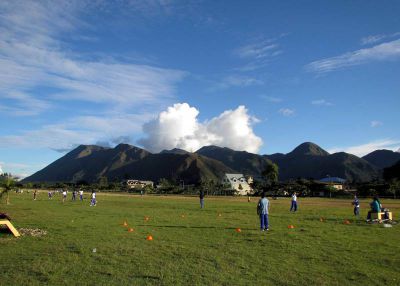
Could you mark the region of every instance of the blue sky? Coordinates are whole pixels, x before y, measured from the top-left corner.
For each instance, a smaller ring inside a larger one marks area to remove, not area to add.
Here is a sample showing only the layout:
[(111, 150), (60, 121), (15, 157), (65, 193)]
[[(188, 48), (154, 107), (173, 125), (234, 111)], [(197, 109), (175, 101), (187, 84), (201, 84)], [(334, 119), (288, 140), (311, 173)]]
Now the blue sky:
[(164, 1), (98, 1), (0, 1), (0, 166), (3, 171), (25, 176), (37, 171), (80, 144), (98, 144), (109, 147), (122, 142), (143, 147), (153, 152), (176, 147), (194, 151), (203, 145), (213, 144), (262, 154), (279, 152), (287, 153), (302, 142), (313, 141), (330, 152), (345, 151), (361, 156), (375, 149), (399, 149), (400, 93), (400, 3), (396, 1)]

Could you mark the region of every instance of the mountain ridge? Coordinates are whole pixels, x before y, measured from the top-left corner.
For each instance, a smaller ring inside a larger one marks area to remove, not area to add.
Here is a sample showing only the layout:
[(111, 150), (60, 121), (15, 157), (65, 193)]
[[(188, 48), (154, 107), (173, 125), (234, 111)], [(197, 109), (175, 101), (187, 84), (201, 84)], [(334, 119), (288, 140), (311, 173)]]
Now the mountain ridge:
[(152, 153), (142, 148), (127, 144), (119, 144), (113, 148), (94, 145), (80, 145), (41, 170), (23, 180), (24, 181), (76, 182), (80, 180), (91, 182), (96, 182), (102, 177), (107, 177), (109, 181), (122, 180), (128, 178), (157, 181), (162, 178), (166, 178), (174, 180), (184, 180), (189, 183), (197, 183), (202, 180), (220, 180), (224, 173), (238, 173), (260, 177), (262, 172), (268, 164), (275, 163), (279, 166), (280, 180), (296, 179), (300, 177), (318, 179), (328, 176), (335, 176), (344, 178), (350, 181), (368, 181), (380, 176), (380, 168), (364, 159), (354, 155), (343, 152), (330, 154), (315, 143), (309, 142), (304, 142), (287, 154), (279, 153), (268, 155), (262, 155), (241, 151), (236, 151), (226, 147), (212, 146), (204, 146), (195, 152), (191, 153), (181, 149), (176, 148), (169, 150), (164, 150), (159, 153)]

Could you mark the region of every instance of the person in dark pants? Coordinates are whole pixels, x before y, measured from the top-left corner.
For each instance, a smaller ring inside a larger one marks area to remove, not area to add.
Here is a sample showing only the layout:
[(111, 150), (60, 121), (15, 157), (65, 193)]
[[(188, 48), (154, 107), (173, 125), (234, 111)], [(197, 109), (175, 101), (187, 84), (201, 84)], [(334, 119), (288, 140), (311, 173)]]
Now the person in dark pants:
[(269, 229), (269, 221), (268, 217), (269, 213), (269, 208), (270, 204), (268, 199), (266, 197), (265, 192), (263, 192), (257, 206), (257, 214), (259, 215), (260, 219), (260, 230), (263, 231), (268, 231)]
[(373, 201), (370, 203), (371, 209), (372, 210), (368, 211), (367, 218), (367, 220), (371, 220), (371, 213), (377, 213), (381, 212), (381, 204), (379, 199), (378, 196), (374, 196)]
[(200, 190), (200, 196), (199, 194), (200, 202), (200, 206), (203, 210), (204, 206), (204, 196), (205, 198), (204, 190)]
[(354, 207), (354, 214), (355, 216), (359, 216), (360, 209), (360, 205), (359, 201), (357, 197), (357, 194), (356, 196), (355, 194), (354, 199), (352, 203)]
[(297, 195), (295, 191), (292, 195), (291, 200), (291, 206), (290, 211), (292, 211), (292, 209), (295, 213), (297, 210)]

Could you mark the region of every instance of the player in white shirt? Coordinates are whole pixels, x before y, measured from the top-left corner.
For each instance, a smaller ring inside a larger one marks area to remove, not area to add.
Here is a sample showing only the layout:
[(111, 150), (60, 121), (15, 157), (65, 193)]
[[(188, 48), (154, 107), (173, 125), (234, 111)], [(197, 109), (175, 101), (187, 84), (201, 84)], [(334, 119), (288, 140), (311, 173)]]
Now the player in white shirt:
[(92, 191), (91, 198), (91, 202), (90, 206), (96, 206), (97, 203), (96, 198), (96, 192), (94, 191)]
[(290, 211), (292, 211), (296, 212), (297, 210), (297, 195), (295, 191), (292, 195), (291, 200), (291, 206)]
[(67, 191), (65, 190), (63, 190), (62, 193), (62, 199), (63, 197), (62, 202), (64, 203), (66, 199), (67, 195)]

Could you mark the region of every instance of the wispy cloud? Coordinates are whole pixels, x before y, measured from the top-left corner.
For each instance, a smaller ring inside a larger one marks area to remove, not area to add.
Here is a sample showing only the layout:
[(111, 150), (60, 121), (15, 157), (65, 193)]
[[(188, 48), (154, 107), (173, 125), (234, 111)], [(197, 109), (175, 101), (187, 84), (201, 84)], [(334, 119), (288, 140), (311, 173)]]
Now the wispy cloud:
[(262, 95), (259, 97), (269, 102), (276, 103), (282, 102), (282, 98), (270, 96)]
[(370, 126), (373, 128), (378, 127), (384, 124), (383, 123), (383, 122), (375, 120), (374, 120), (370, 122)]
[(286, 108), (282, 108), (278, 110), (278, 114), (279, 113), (282, 115), (287, 117), (292, 116), (295, 114), (295, 110), (294, 109)]
[(385, 39), (392, 38), (400, 36), (400, 32), (395, 32), (397, 33), (388, 34), (390, 35), (384, 34), (370, 35), (366, 37), (361, 38), (361, 44), (364, 45), (374, 44), (380, 42)]
[(8, 162), (0, 162), (0, 174), (4, 173), (2, 172), (10, 173), (15, 177), (22, 179), (30, 175), (35, 170), (45, 167), (45, 164), (27, 164)]
[(142, 125), (147, 121), (153, 118), (153, 115), (146, 113), (144, 114), (123, 114), (115, 115), (105, 114), (101, 116), (79, 116), (64, 120), (63, 123), (51, 124), (45, 125), (38, 129), (21, 132), (13, 135), (8, 135), (0, 136), (0, 148), (5, 148), (12, 146), (22, 148), (47, 148), (58, 151), (63, 152), (70, 150), (80, 144), (94, 144), (100, 141), (108, 142), (111, 146), (121, 142), (120, 138), (124, 138), (124, 143), (133, 143), (133, 138), (128, 135), (140, 134), (142, 129)]
[(320, 73), (326, 73), (351, 67), (364, 64), (375, 61), (380, 61), (391, 60), (400, 58), (400, 39), (388, 42), (373, 46), (374, 47), (362, 49), (351, 52), (346, 53), (342, 55), (312, 62), (305, 66), (306, 70), (310, 72)]
[(252, 71), (263, 67), (267, 65), (269, 61), (279, 55), (283, 52), (276, 38), (270, 39), (259, 38), (253, 40), (249, 43), (233, 50), (232, 54), (237, 57), (244, 60), (248, 62), (235, 70), (241, 71)]
[(279, 45), (273, 42), (275, 41), (272, 40), (265, 40), (263, 41), (243, 46), (233, 51), (233, 54), (241, 58), (260, 59), (273, 56), (278, 55), (279, 50), (278, 49)]
[(380, 139), (382, 140), (377, 140), (369, 142), (364, 144), (352, 146), (340, 147), (335, 147), (328, 150), (329, 153), (344, 152), (348, 153), (353, 154), (360, 157), (364, 156), (369, 153), (373, 151), (381, 149), (385, 149), (395, 151), (400, 148), (400, 140), (386, 139)]
[[(161, 102), (167, 103), (175, 95), (175, 84), (183, 78), (186, 73), (182, 71), (161, 68), (142, 64), (130, 64), (122, 63), (112, 59), (87, 60), (81, 55), (65, 47), (65, 43), (59, 39), (60, 35), (87, 27), (86, 23), (82, 22), (78, 16), (77, 3), (57, 2), (1, 1), (0, 6), (0, 99), (7, 99), (7, 103), (0, 101), (0, 112), (7, 112), (16, 115), (35, 115), (66, 100), (74, 100), (109, 104), (113, 108), (123, 111), (134, 106), (141, 106), (157, 104)], [(50, 89), (54, 90), (45, 94), (38, 93), (37, 89)]]
[(210, 81), (209, 86), (210, 86), (207, 90), (211, 92), (228, 89), (230, 88), (237, 87), (243, 88), (246, 87), (262, 85), (265, 83), (263, 81), (257, 78), (249, 76), (245, 76), (235, 74), (227, 76), (223, 77), (220, 81)]
[(311, 101), (311, 104), (317, 106), (332, 106), (333, 104), (331, 102), (327, 101), (324, 99), (317, 99), (319, 100), (315, 100)]

